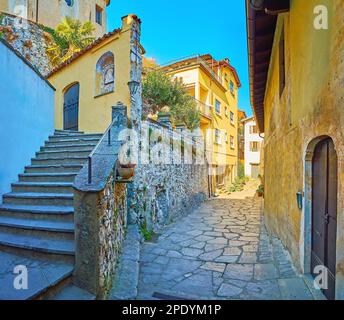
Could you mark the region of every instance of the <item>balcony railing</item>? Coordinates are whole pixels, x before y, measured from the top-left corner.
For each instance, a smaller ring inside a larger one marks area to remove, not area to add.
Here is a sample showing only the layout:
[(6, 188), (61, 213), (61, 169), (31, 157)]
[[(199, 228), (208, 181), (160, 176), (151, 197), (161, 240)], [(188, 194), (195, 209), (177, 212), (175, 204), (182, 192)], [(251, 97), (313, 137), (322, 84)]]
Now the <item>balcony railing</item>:
[(211, 112), (212, 106), (206, 104), (196, 99), (195, 100), (197, 105), (197, 109), (199, 110), (202, 115), (210, 119), (212, 119), (212, 110)]
[[(193, 55), (179, 59), (168, 62), (170, 63), (164, 64), (162, 66), (163, 68), (168, 67), (171, 65), (178, 63), (181, 63), (185, 61), (185, 66), (191, 65), (198, 64), (202, 65), (212, 76), (219, 84), (223, 85), (222, 78), (218, 76), (216, 72), (211, 67), (200, 55)], [(176, 69), (181, 66), (179, 64), (179, 66), (175, 68), (171, 66), (172, 69)]]

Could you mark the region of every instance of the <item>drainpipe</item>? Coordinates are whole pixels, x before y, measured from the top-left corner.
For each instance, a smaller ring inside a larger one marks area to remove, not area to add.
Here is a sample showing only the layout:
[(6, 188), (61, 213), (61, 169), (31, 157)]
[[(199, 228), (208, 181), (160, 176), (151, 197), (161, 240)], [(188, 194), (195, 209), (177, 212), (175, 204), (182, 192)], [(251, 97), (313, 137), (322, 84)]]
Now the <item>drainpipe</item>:
[(36, 23), (38, 23), (39, 8), (39, 0), (36, 0)]

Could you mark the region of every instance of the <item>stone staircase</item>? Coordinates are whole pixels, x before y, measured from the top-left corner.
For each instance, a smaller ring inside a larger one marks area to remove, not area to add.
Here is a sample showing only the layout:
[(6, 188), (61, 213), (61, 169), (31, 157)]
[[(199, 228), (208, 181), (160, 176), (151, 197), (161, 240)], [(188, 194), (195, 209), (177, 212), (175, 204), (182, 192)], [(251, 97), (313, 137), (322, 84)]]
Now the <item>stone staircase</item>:
[[(88, 156), (101, 138), (102, 134), (85, 134), (81, 132), (56, 130), (53, 136), (50, 136), (29, 166), (25, 167), (24, 173), (19, 175), (19, 181), (12, 184), (12, 192), (3, 195), (3, 202), (0, 206), (0, 299), (93, 299), (92, 295), (72, 285), (72, 275), (74, 268), (74, 257), (75, 253), (74, 232), (73, 183), (75, 177), (87, 160)], [(13, 284), (14, 277), (13, 268), (17, 265), (25, 265), (28, 270), (28, 290), (15, 290)]]

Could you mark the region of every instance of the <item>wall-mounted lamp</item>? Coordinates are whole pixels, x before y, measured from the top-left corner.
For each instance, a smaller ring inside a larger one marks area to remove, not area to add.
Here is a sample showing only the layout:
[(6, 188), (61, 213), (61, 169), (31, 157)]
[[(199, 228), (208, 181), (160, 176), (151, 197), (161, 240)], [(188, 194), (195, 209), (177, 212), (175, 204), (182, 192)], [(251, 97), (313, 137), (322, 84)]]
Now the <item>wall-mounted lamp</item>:
[(298, 207), (301, 211), (303, 207), (303, 192), (300, 191), (296, 193)]
[(128, 84), (130, 92), (130, 94), (131, 96), (136, 94), (139, 88), (140, 84), (138, 81), (132, 80), (133, 81), (129, 81)]

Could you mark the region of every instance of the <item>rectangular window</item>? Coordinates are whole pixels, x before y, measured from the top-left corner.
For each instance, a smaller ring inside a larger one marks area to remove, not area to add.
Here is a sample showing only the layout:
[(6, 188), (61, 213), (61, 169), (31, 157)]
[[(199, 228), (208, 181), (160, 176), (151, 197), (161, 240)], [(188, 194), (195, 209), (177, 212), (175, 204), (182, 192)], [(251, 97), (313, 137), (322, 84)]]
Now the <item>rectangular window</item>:
[(229, 107), (225, 106), (225, 116), (228, 117), (228, 108)]
[(255, 141), (251, 141), (253, 142), (250, 142), (250, 151), (253, 152), (258, 152), (259, 150), (259, 142)]
[(221, 131), (219, 129), (215, 129), (215, 143), (217, 144), (221, 144)]
[(232, 80), (230, 82), (230, 91), (234, 96), (235, 91), (234, 93), (234, 84)]
[(283, 26), (279, 46), (279, 81), (280, 97), (282, 96), (285, 86), (286, 82), (285, 69), (285, 43), (284, 28)]
[(220, 100), (219, 102), (216, 98), (215, 100), (215, 110), (219, 115), (221, 112), (221, 105)]
[(225, 142), (228, 143), (228, 134), (229, 133), (225, 132)]
[(230, 136), (230, 145), (231, 149), (234, 149), (235, 145), (234, 144), (234, 136)]
[(251, 127), (250, 125), (250, 134), (257, 134), (258, 133), (257, 126), (256, 125), (252, 125)]
[(100, 25), (102, 25), (102, 22), (103, 18), (102, 20), (103, 13), (103, 9), (97, 5), (96, 6), (96, 23)]
[(235, 125), (234, 124), (234, 113), (232, 112), (230, 112), (230, 120), (231, 124)]

